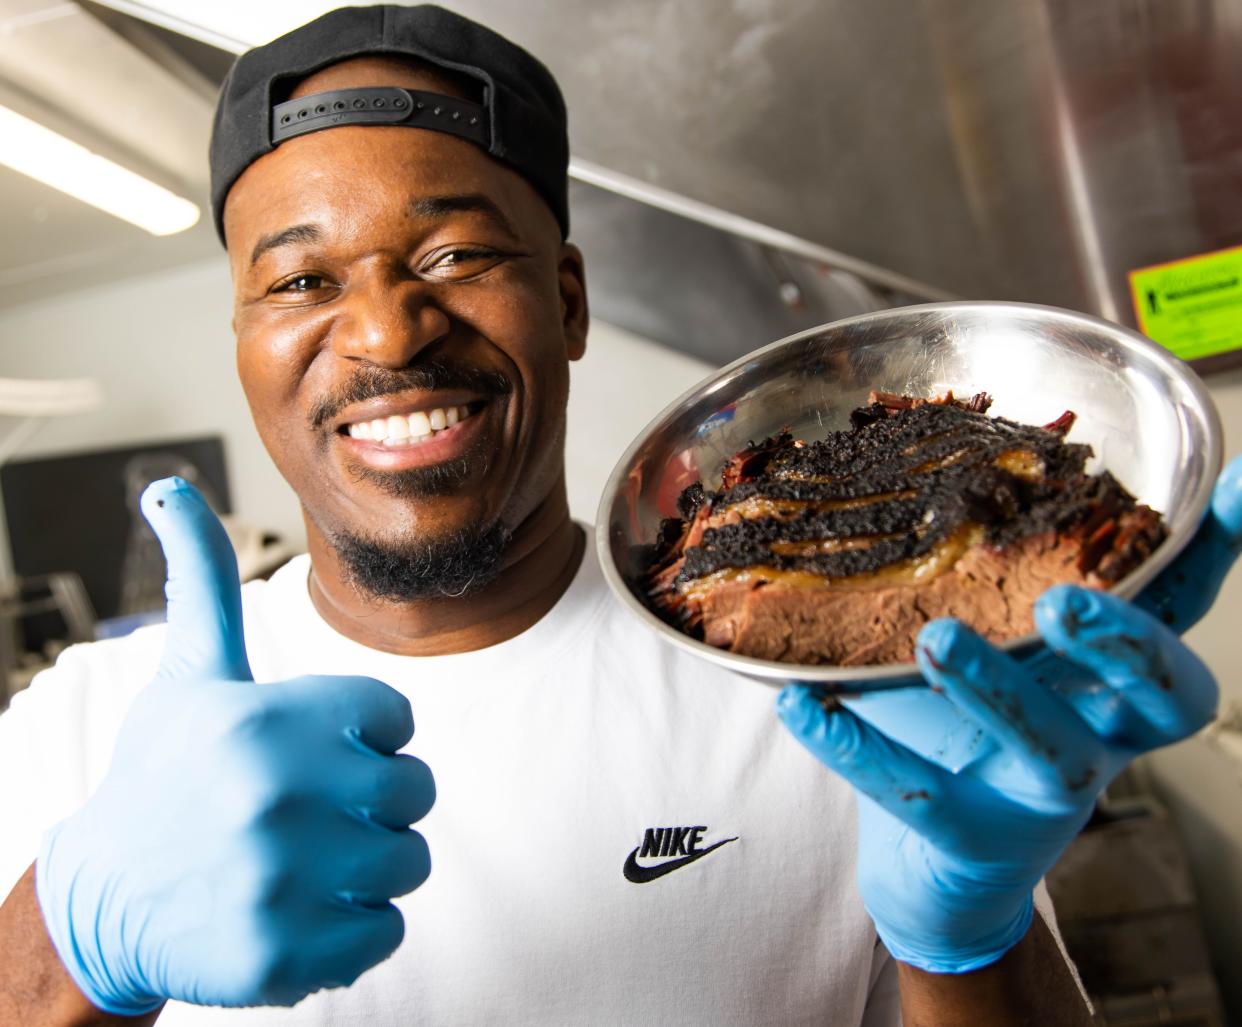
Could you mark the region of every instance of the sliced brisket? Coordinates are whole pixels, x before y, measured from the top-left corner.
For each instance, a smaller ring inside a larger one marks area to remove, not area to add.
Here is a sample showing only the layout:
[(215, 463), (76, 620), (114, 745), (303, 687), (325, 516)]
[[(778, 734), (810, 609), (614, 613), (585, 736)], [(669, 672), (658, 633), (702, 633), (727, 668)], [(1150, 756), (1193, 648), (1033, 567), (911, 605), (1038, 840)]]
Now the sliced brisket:
[(1140, 504), (1109, 474), (1086, 475), (1090, 447), (1064, 441), (1075, 417), (1069, 411), (1042, 428), (985, 416), (991, 400), (982, 393), (963, 403), (948, 395), (933, 401), (873, 392), (870, 404), (851, 414), (851, 429), (808, 444), (785, 432), (748, 447), (726, 463), (718, 493), (694, 484), (680, 498), (681, 517), (664, 522), (647, 582), (650, 604), (663, 618), (708, 643), (748, 655), (803, 664), (857, 665), (911, 660), (917, 630), (935, 616), (957, 616), (996, 642), (1032, 630), (1032, 603), (1051, 584), (1067, 581), (1107, 588), (1144, 560), (1166, 536), (1159, 514)]

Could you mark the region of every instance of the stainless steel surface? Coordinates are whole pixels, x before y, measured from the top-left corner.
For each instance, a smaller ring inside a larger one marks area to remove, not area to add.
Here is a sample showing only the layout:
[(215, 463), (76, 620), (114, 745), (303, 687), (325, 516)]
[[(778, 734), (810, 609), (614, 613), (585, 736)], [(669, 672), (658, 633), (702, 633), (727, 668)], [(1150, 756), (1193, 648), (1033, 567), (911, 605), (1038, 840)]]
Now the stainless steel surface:
[(1130, 321), (1125, 273), (1130, 268), (1240, 241), (1242, 226), (1242, 61), (1238, 61), (1242, 0), (1171, 3), (1154, 0), (1026, 0), (1002, 4), (984, 0), (893, 0), (667, 4), (652, 0), (584, 11), (581, 4), (558, 4), (557, 16), (533, 21), (496, 1), (477, 0), (463, 6), (514, 33), (551, 63), (566, 85), (576, 157), (958, 295), (1047, 302)]
[(465, 6), (504, 23), (553, 64), (568, 92), (576, 157), (961, 296), (1052, 303), (1131, 323), (1126, 273), (1130, 268), (1242, 242), (1242, 0), (1019, 0), (1007, 4), (985, 0), (796, 0), (719, 4), (711, 0), (674, 4), (648, 0), (583, 12), (582, 5), (560, 4), (559, 16), (533, 21), (478, 0)]
[[(725, 367), (673, 403), (647, 427), (618, 463), (604, 492), (596, 521), (597, 545), (607, 581), (625, 605), (671, 643), (735, 671), (771, 681), (798, 679), (839, 684), (851, 691), (904, 686), (921, 680), (913, 663), (874, 667), (798, 666), (740, 656), (697, 642), (654, 617), (636, 596), (634, 580), (641, 567), (641, 546), (653, 543), (661, 518), (676, 515), (675, 501), (684, 487), (700, 479), (708, 489), (718, 487), (721, 465), (750, 440), (758, 440), (788, 426), (797, 437), (815, 439), (848, 426), (848, 412), (865, 403), (872, 388), (923, 396), (951, 389), (960, 396), (986, 390), (995, 397), (991, 413), (1027, 423), (1047, 423), (1068, 408), (1079, 415), (1069, 439), (1093, 445), (1089, 471), (1110, 470), (1139, 500), (1164, 513), (1171, 535), (1155, 554), (1112, 590), (1125, 597), (1135, 596), (1184, 545), (1200, 522), (1222, 461), (1221, 427), (1215, 408), (1200, 379), (1185, 365), (1134, 332), (1082, 314), (1032, 305), (1005, 303), (951, 303), (898, 308), (844, 320), (780, 340)], [(1035, 644), (1031, 634), (1003, 645), (1011, 650)]]
[(960, 298), (945, 290), (850, 256), (840, 251), (754, 221), (750, 219), (610, 170), (576, 157), (570, 161), (570, 175), (572, 179), (665, 212), (773, 250), (788, 254), (853, 275), (869, 285), (904, 293), (913, 299), (945, 301)]
[[(866, 277), (873, 270), (955, 296), (1048, 302), (1129, 322), (1128, 269), (1242, 242), (1242, 0), (868, 0), (679, 0), (632, 0), (624, 5), (548, 0), (534, 7), (501, 0), (456, 0), (454, 8), (513, 37), (550, 65), (567, 94), (577, 172), (612, 188), (636, 181), (688, 217), (712, 220), (720, 212), (781, 235), (794, 246), (842, 255), (842, 263)], [(226, 6), (179, 0), (108, 0), (109, 5), (228, 47), (256, 43), (322, 13), (331, 0), (281, 0), (242, 20)]]
[(602, 188), (575, 181), (570, 184), (570, 208), (575, 240), (585, 257), (592, 317), (701, 358), (717, 368), (753, 350), (757, 340), (784, 336), (835, 320), (919, 300), (873, 289), (856, 276), (819, 261), (810, 261)]

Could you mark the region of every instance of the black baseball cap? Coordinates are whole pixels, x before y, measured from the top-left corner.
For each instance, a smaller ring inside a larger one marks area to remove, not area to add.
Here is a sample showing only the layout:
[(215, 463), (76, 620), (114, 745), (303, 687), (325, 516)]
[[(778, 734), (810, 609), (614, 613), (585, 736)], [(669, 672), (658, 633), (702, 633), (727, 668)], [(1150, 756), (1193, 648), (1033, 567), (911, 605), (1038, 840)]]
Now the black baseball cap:
[[(547, 202), (566, 237), (568, 233), (568, 150), (566, 109), (558, 84), (545, 66), (525, 50), (486, 27), (436, 5), (389, 5), (337, 9), (271, 42), (240, 55), (225, 79), (216, 111), (210, 147), (211, 199), (216, 232), (224, 243), (223, 208), (228, 191), (249, 165), (290, 137), (346, 124), (397, 124), (446, 132), (469, 140), (525, 177)], [(347, 59), (367, 55), (406, 55), (481, 83), (482, 103), (434, 93), (393, 87), (337, 90), (288, 101), (296, 84), (318, 70)]]

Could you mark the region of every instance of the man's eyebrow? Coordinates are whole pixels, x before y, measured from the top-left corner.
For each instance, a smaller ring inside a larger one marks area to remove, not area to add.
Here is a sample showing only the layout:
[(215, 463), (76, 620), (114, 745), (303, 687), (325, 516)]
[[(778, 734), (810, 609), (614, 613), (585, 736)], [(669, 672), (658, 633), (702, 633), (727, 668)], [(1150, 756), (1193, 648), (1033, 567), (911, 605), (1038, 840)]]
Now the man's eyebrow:
[(511, 235), (516, 235), (512, 226), (498, 205), (486, 196), (479, 194), (453, 195), (425, 197), (412, 201), (407, 210), (411, 216), (425, 218), (442, 218), (457, 212), (470, 212), (481, 213)]
[(253, 249), (249, 263), (253, 267), (261, 256), (271, 250), (288, 244), (319, 241), (321, 233), (318, 227), (312, 224), (298, 224), (260, 238)]

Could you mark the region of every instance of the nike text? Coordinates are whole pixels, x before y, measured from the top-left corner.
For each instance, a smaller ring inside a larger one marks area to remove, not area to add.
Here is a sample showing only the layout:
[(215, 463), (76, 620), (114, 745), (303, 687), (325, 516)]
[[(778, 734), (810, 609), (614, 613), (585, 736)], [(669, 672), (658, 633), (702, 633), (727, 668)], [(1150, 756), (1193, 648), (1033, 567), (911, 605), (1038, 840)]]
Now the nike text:
[(640, 857), (659, 857), (688, 855), (698, 852), (702, 833), (707, 830), (706, 826), (694, 826), (692, 827), (667, 827), (646, 829), (639, 854)]

